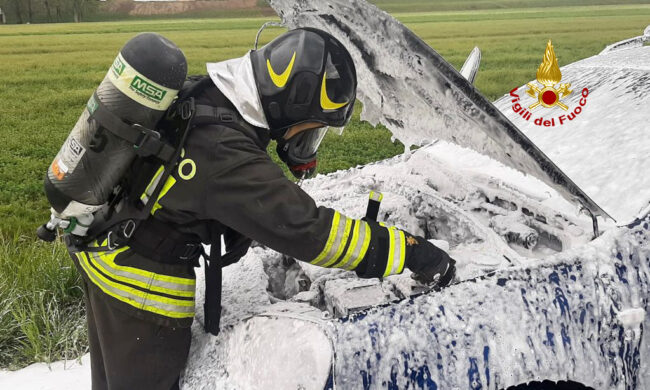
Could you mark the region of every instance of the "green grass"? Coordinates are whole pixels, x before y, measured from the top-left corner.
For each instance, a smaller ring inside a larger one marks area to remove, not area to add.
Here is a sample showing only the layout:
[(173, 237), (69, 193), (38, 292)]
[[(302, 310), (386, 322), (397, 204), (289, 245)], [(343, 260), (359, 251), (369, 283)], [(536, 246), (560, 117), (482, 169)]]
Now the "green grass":
[(27, 236), (9, 238), (0, 234), (0, 367), (18, 368), (36, 361), (47, 361), (76, 358), (87, 350), (86, 332), (82, 294), (79, 284), (80, 276), (70, 261), (63, 245), (59, 243), (55, 245), (38, 242)]
[[(368, 0), (390, 13), (457, 11), (500, 9), (513, 9), (543, 7), (554, 7), (598, 5), (648, 4), (648, 0), (547, 0), (542, 2), (535, 0)], [(213, 9), (189, 10), (172, 15), (173, 18), (230, 18), (263, 17), (275, 14), (265, 0), (258, 0), (255, 5), (246, 8), (232, 9)], [(117, 7), (113, 4), (101, 3), (87, 9), (83, 17), (84, 22), (127, 20), (155, 20), (168, 19), (170, 14), (152, 15), (129, 15), (130, 7)], [(48, 20), (46, 10), (39, 2), (34, 2), (32, 23), (44, 23)], [(8, 24), (17, 22), (14, 7), (7, 4), (3, 5), (3, 0), (0, 0), (0, 5), (6, 13)], [(61, 9), (62, 14), (60, 20), (69, 22), (73, 20), (72, 10), (69, 4)], [(27, 9), (23, 6), (23, 21), (27, 22)], [(57, 21), (54, 15), (52, 20)], [(217, 2), (222, 0), (211, 0)]]
[[(83, 316), (76, 272), (60, 244), (53, 246), (40, 243), (33, 238), (35, 228), (49, 217), (48, 206), (43, 194), (42, 179), (48, 166), (81, 112), (89, 96), (102, 79), (121, 46), (138, 31), (156, 31), (164, 34), (183, 49), (188, 59), (190, 73), (204, 73), (204, 63), (243, 55), (251, 47), (258, 27), (267, 19), (261, 18), (238, 19), (188, 19), (43, 25), (0, 26), (0, 366), (15, 367), (35, 361), (75, 356), (84, 350)], [(596, 54), (607, 44), (641, 33), (650, 19), (650, 5), (627, 5), (623, 6), (591, 6), (415, 13), (403, 13), (395, 15), (458, 68), (475, 45), (482, 49), (483, 61), (475, 84), (491, 100), (534, 78), (548, 39), (552, 38), (561, 65)], [(404, 146), (390, 141), (391, 134), (382, 127), (376, 129), (360, 120), (358, 108), (343, 136), (328, 135), (321, 148), (320, 173), (326, 173), (393, 156), (404, 151)], [(264, 33), (263, 41), (269, 41), (280, 29)], [(389, 10), (390, 2), (383, 2)]]

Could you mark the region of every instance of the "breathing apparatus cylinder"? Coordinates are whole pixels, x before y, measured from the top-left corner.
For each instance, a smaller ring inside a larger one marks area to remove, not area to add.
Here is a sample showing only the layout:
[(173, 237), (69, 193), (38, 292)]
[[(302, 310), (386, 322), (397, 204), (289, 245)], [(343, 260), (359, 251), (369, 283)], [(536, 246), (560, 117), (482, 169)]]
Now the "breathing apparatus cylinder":
[[(106, 76), (90, 99), (85, 109), (49, 168), (44, 182), (47, 199), (59, 218), (67, 218), (92, 213), (106, 203), (114, 189), (136, 156), (136, 145), (118, 134), (117, 127), (138, 133), (139, 129), (153, 129), (177, 95), (187, 75), (187, 62), (181, 50), (169, 40), (155, 33), (142, 33), (133, 38), (122, 48)], [(114, 120), (98, 120), (97, 107), (109, 112), (108, 117)]]

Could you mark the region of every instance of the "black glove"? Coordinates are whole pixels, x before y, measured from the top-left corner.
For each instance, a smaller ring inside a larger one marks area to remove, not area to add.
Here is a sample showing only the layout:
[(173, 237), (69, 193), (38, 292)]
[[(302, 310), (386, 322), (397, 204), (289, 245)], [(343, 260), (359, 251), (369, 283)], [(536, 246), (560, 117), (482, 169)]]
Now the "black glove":
[(413, 273), (412, 278), (417, 281), (423, 284), (432, 285), (436, 288), (442, 288), (448, 286), (454, 279), (456, 270), (455, 261), (445, 252), (421, 237), (412, 237), (407, 234), (407, 256), (405, 260), (405, 264)]

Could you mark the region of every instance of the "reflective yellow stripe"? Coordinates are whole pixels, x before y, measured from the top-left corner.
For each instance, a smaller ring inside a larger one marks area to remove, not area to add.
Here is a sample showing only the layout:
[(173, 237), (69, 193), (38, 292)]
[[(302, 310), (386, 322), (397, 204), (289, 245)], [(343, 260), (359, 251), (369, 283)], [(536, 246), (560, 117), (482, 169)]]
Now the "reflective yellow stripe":
[[(187, 278), (177, 277), (155, 273), (137, 268), (126, 266), (122, 266), (115, 263), (114, 260), (117, 254), (129, 249), (128, 245), (127, 247), (123, 247), (114, 251), (101, 252), (103, 255), (111, 255), (105, 259), (108, 260), (110, 267), (116, 270), (132, 273), (148, 278), (152, 278), (159, 281), (190, 286), (195, 287), (195, 279), (191, 278)], [(105, 239), (101, 246), (107, 246), (107, 241)], [(97, 246), (96, 241), (93, 246)]]
[(324, 248), (318, 256), (313, 260), (309, 263), (316, 265), (325, 259), (328, 254), (332, 248), (337, 237), (338, 229), (341, 215), (336, 211), (335, 211), (328, 239)]
[(365, 222), (361, 221), (354, 220), (352, 230), (353, 231), (352, 240), (345, 255), (342, 260), (333, 266), (339, 268), (344, 268), (352, 257), (354, 253), (357, 248), (357, 245), (359, 238), (361, 232), (365, 232), (365, 229), (361, 229)]
[(371, 237), (371, 229), (368, 224), (364, 222), (365, 228), (365, 236), (360, 250), (358, 254), (355, 254), (356, 258), (353, 259), (353, 263), (345, 269), (348, 270), (354, 270), (364, 258), (370, 243)]
[(345, 217), (345, 226), (342, 238), (339, 242), (339, 246), (335, 253), (328, 262), (321, 266), (325, 267), (330, 267), (341, 255), (346, 245), (350, 235), (350, 232), (353, 220)]
[(84, 253), (77, 253), (76, 255), (80, 265), (92, 282), (106, 294), (139, 309), (174, 318), (190, 318), (194, 316), (194, 301), (179, 301), (144, 293), (136, 289), (121, 285), (110, 281), (98, 272), (89, 264), (89, 260)]
[(171, 188), (175, 185), (176, 181), (176, 180), (173, 176), (169, 176), (154, 205), (151, 211), (151, 214), (154, 215), (156, 211), (162, 207), (159, 202), (161, 201), (161, 200)]
[(389, 234), (389, 239), (390, 243), (386, 269), (383, 276), (385, 277), (400, 273), (404, 266), (405, 256), (405, 248), (406, 242), (404, 234), (401, 230), (396, 229), (395, 227), (388, 228)]
[(143, 193), (140, 198), (144, 203), (147, 203), (153, 191), (161, 177), (164, 170), (164, 166), (162, 165), (161, 165), (152, 178), (150, 182)]
[(390, 272), (392, 268), (394, 259), (395, 245), (395, 233), (393, 228), (388, 228), (389, 238), (389, 251), (388, 255), (386, 268), (383, 276), (385, 277), (390, 275)]
[(169, 305), (180, 306), (193, 307), (194, 305), (193, 301), (186, 300), (182, 300), (166, 297), (161, 296), (154, 294), (150, 294), (131, 287), (108, 280), (105, 276), (100, 274), (96, 269), (90, 266), (91, 260), (92, 259), (85, 254), (84, 258), (89, 266), (91, 271), (107, 283), (116, 288), (130, 293), (139, 297)]
[(380, 192), (371, 191), (369, 197), (372, 200), (379, 202), (381, 202), (383, 198), (383, 194)]
[[(165, 283), (162, 285), (157, 281), (155, 277), (143, 277), (137, 274), (127, 272), (115, 269), (114, 263), (107, 259), (107, 256), (100, 253), (90, 253), (86, 254), (91, 256), (97, 266), (106, 274), (117, 280), (124, 282), (153, 291), (177, 296), (193, 298), (195, 295), (194, 286), (180, 285)], [(170, 287), (164, 287), (164, 285), (168, 285)]]

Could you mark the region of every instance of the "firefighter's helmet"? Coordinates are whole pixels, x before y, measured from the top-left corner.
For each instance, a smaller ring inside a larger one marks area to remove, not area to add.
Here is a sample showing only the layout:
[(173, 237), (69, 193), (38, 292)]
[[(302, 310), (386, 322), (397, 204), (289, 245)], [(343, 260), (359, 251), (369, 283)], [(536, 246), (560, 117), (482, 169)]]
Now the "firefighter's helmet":
[(352, 113), (356, 95), (357, 80), (355, 67), (349, 52), (337, 39), (324, 31), (313, 28), (300, 28), (286, 32), (263, 47), (251, 52), (252, 65), (262, 106), (273, 138), (281, 138), (288, 128), (294, 125), (307, 122), (317, 122), (327, 126), (342, 127), (348, 122)]

